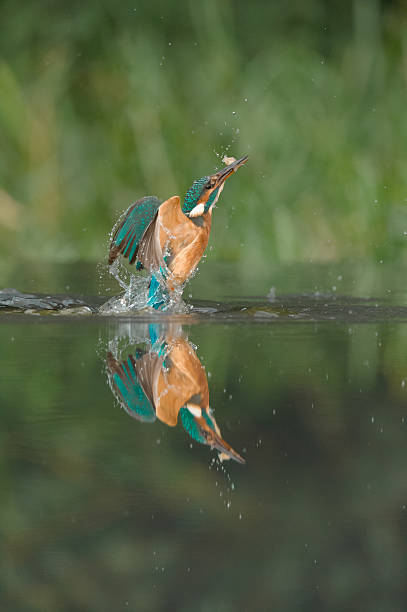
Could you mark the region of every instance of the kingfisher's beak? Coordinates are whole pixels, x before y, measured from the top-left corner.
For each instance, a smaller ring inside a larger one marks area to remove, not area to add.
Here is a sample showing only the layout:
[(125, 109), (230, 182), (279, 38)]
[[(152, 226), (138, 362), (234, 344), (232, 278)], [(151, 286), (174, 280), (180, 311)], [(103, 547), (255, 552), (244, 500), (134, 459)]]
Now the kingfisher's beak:
[(235, 172), (244, 164), (245, 164), (248, 159), (248, 154), (226, 166), (221, 170), (212, 176), (216, 179), (216, 188), (223, 184), (226, 180), (228, 178)]

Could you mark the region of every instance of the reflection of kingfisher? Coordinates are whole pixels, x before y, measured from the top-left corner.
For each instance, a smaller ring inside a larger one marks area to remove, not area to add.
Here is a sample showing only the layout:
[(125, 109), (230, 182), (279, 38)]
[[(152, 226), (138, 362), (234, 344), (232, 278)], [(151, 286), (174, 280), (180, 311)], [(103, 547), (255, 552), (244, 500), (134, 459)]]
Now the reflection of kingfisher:
[(153, 422), (157, 418), (169, 426), (176, 426), (179, 416), (185, 430), (195, 441), (206, 444), (219, 451), (221, 460), (232, 458), (241, 463), (246, 462), (222, 437), (218, 426), (209, 406), (209, 393), (206, 374), (191, 344), (178, 333), (172, 336), (168, 333), (164, 339), (158, 337), (157, 325), (149, 325), (151, 348), (147, 353), (139, 350), (120, 363), (116, 360), (110, 351), (107, 355), (107, 371), (110, 385), (114, 394), (129, 415), (144, 422)]
[(181, 206), (179, 197), (175, 196), (163, 202), (152, 196), (145, 197), (132, 204), (119, 220), (114, 229), (109, 255), (109, 266), (113, 263), (120, 253), (140, 270), (144, 268), (151, 273), (148, 304), (158, 310), (167, 302), (172, 291), (180, 290), (196, 268), (207, 246), (211, 227), (212, 211), (223, 189), (226, 179), (248, 160), (246, 156), (231, 163), (215, 174), (196, 180), (188, 191)]

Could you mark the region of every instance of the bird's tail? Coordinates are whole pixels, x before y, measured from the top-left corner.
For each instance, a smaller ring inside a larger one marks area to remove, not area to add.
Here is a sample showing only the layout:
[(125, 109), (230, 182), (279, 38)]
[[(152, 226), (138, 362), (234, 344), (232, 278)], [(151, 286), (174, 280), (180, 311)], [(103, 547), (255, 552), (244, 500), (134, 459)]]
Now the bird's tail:
[(162, 310), (164, 305), (169, 302), (169, 297), (167, 291), (162, 286), (156, 276), (153, 274), (150, 282), (148, 298), (147, 304), (153, 308), (157, 310)]

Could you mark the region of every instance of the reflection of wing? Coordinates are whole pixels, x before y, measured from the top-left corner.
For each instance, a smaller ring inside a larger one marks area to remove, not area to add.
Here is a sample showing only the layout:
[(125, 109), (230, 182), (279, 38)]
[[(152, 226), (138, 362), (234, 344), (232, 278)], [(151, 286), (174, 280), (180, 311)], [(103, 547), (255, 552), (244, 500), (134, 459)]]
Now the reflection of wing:
[(122, 253), (124, 257), (128, 258), (131, 264), (136, 261), (140, 242), (144, 234), (153, 221), (156, 216), (157, 211), (161, 204), (160, 200), (154, 196), (147, 196), (137, 201), (129, 207), (119, 220), (115, 228), (110, 248), (109, 257), (109, 265), (112, 264), (119, 254)]
[(106, 359), (107, 364), (109, 381), (113, 392), (120, 403), (129, 415), (141, 421), (148, 422), (153, 422), (156, 418), (154, 407), (147, 397), (138, 381), (136, 371), (136, 365), (139, 360), (135, 361), (133, 356), (129, 355), (127, 359), (120, 364), (114, 357), (110, 351)]
[(135, 364), (136, 375), (141, 386), (146, 396), (156, 411), (155, 399), (156, 393), (156, 382), (160, 372), (163, 361), (163, 357), (160, 357), (157, 353), (150, 352), (143, 355)]

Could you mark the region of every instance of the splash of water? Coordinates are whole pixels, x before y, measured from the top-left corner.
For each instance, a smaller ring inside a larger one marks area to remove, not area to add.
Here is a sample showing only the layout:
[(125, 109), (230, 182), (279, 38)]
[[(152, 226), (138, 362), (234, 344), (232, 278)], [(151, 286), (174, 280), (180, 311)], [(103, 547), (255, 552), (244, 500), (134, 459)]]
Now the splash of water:
[[(109, 271), (115, 279), (124, 290), (124, 293), (113, 297), (101, 306), (99, 310), (100, 314), (106, 315), (131, 313), (144, 311), (157, 314), (157, 310), (148, 305), (149, 288), (151, 276), (143, 276), (139, 274), (134, 274), (130, 272), (123, 266), (118, 259), (109, 267)], [(189, 312), (189, 307), (182, 301), (182, 287), (170, 293), (172, 294), (160, 309), (160, 312), (164, 312), (168, 314), (184, 314)]]

